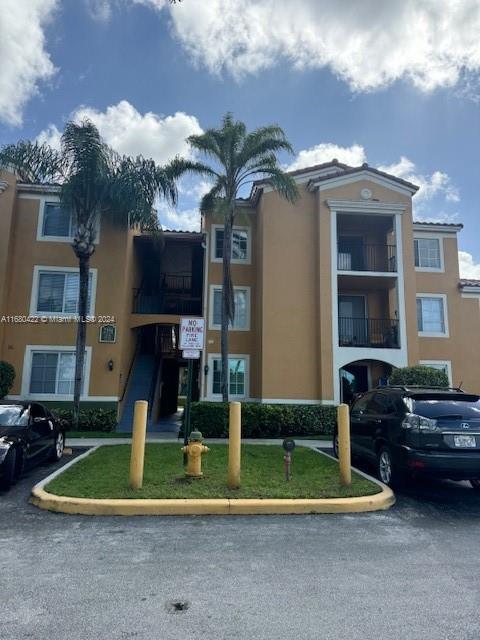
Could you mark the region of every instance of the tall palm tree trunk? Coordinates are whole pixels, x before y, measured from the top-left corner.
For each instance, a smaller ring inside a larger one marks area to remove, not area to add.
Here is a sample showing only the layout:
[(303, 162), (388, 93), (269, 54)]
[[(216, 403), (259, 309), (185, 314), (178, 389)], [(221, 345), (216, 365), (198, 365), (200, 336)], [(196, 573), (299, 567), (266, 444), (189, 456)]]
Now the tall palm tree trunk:
[(229, 329), (230, 319), (233, 323), (234, 303), (234, 298), (231, 274), (232, 234), (233, 224), (233, 215), (230, 208), (226, 213), (224, 225), (223, 252), (222, 304), (221, 313), (221, 390), (223, 402), (228, 402), (229, 398), (229, 351), (228, 347), (229, 337)]
[(89, 267), (90, 261), (90, 254), (77, 254), (79, 262), (79, 285), (78, 316), (76, 346), (73, 410), (73, 428), (78, 431), (79, 420), (80, 398), (82, 390), (86, 340), (86, 330), (87, 326), (86, 319), (88, 312)]

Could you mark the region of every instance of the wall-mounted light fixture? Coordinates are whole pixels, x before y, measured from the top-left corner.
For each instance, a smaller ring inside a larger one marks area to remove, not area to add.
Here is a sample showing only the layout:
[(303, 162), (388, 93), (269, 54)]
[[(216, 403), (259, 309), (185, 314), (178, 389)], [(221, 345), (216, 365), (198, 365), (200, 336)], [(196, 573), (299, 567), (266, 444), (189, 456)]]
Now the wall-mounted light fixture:
[(207, 363), (205, 366), (204, 364), (204, 374), (205, 376), (208, 375), (209, 369), (209, 367)]
[(114, 363), (112, 359), (110, 359), (107, 364), (107, 367), (109, 371), (113, 371), (114, 367)]

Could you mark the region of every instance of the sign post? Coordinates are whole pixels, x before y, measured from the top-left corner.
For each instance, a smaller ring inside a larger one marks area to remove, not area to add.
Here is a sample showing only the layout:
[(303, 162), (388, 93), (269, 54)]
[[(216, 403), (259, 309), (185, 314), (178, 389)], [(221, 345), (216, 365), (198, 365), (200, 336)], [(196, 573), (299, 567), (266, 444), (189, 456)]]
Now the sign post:
[[(181, 318), (180, 325), (180, 347), (183, 351), (183, 357), (188, 360), (187, 379), (187, 391), (185, 407), (184, 432), (184, 446), (188, 445), (191, 428), (191, 403), (193, 380), (193, 361), (200, 358), (201, 352), (204, 348), (205, 330), (205, 322), (203, 318)], [(184, 452), (184, 464), (187, 464), (187, 454)]]

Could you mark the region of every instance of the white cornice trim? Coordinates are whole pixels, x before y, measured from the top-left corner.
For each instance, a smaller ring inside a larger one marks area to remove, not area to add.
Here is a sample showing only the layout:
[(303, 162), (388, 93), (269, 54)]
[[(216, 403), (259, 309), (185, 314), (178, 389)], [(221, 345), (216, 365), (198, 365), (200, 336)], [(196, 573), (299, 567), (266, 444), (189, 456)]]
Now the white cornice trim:
[(395, 179), (386, 177), (365, 169), (365, 170), (353, 173), (347, 173), (343, 175), (337, 175), (330, 178), (324, 178), (317, 180), (313, 179), (308, 184), (308, 190), (312, 191), (319, 189), (325, 188), (329, 189), (342, 186), (364, 180), (386, 187), (391, 190), (398, 192), (402, 194), (411, 196), (417, 192), (417, 188), (407, 186), (400, 183)]
[(480, 289), (479, 287), (471, 286), (462, 286), (464, 287), (460, 287), (460, 289), (462, 296), (466, 297), (468, 296), (464, 296), (464, 294), (469, 294), (468, 297), (476, 297), (480, 297)]
[(9, 185), (9, 183), (8, 182), (4, 180), (0, 180), (0, 193), (3, 193)]
[(52, 193), (58, 194), (61, 190), (61, 186), (57, 185), (30, 184), (28, 183), (17, 183), (17, 188), (19, 192), (26, 193), (34, 193), (38, 194), (47, 193)]
[(359, 212), (363, 213), (372, 212), (370, 213), (387, 214), (401, 213), (406, 210), (407, 206), (406, 204), (398, 203), (393, 203), (370, 201), (363, 201), (343, 200), (327, 199), (326, 202), (330, 209), (339, 213), (346, 212), (350, 212), (354, 213)]
[(462, 225), (436, 225), (418, 223), (414, 222), (413, 227), (414, 231), (421, 231), (430, 232), (431, 234), (442, 233), (446, 233), (455, 234), (459, 232), (463, 229)]

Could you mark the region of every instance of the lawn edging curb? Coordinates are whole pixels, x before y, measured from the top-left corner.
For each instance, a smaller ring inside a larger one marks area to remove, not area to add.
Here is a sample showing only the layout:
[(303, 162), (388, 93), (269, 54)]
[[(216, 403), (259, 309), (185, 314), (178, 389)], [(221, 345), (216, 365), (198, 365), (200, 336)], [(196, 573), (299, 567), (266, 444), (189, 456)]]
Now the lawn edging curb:
[[(391, 489), (376, 479), (356, 469), (354, 470), (382, 488), (380, 492), (374, 495), (347, 498), (297, 499), (232, 499), (228, 498), (212, 499), (96, 499), (54, 495), (43, 488), (67, 469), (95, 451), (99, 447), (94, 447), (68, 463), (34, 486), (31, 493), (30, 502), (43, 510), (69, 514), (105, 516), (112, 515), (130, 516), (147, 515), (237, 515), (310, 514), (356, 513), (386, 510), (395, 504), (395, 496)], [(320, 454), (329, 456), (317, 450)]]

